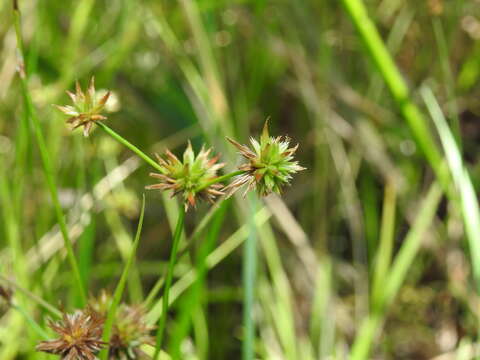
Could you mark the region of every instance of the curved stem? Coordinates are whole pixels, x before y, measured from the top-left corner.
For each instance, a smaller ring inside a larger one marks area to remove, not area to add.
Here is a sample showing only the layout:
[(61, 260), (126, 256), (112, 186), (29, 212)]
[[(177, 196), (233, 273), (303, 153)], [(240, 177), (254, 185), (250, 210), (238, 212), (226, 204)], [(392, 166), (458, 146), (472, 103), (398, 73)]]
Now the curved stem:
[[(101, 122), (95, 122), (99, 127), (109, 135), (120, 143), (125, 146), (136, 154), (146, 162), (157, 170), (162, 172), (162, 169), (158, 163), (153, 159), (147, 155), (137, 147), (131, 143), (108, 126)], [(196, 190), (200, 191), (214, 184), (225, 181), (235, 176), (245, 173), (246, 172), (242, 170), (239, 170), (217, 177), (206, 183), (201, 187)]]
[(146, 162), (153, 167), (159, 171), (162, 171), (160, 165), (154, 160), (143, 152), (137, 147), (124, 138), (102, 122), (96, 122), (97, 125), (104, 131), (120, 143), (125, 146), (136, 154)]
[(162, 315), (159, 322), (156, 339), (156, 347), (153, 359), (157, 360), (159, 356), (163, 339), (164, 332), (166, 325), (167, 315), (169, 304), (169, 294), (173, 276), (173, 271), (176, 260), (178, 249), (179, 242), (182, 234), (185, 214), (184, 210), (180, 210), (175, 230), (170, 258), (165, 282), (164, 293), (162, 303)]

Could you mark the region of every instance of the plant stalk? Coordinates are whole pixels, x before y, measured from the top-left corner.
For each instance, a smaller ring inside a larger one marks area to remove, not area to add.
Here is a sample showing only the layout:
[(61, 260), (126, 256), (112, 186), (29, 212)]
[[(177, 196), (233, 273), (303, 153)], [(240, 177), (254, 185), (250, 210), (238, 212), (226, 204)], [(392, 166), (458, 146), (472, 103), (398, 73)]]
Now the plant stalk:
[[(125, 146), (136, 154), (147, 163), (162, 173), (162, 168), (157, 162), (147, 155), (137, 147), (131, 143), (108, 126), (101, 122), (95, 122), (99, 127), (118, 142)], [(235, 176), (245, 173), (245, 171), (239, 170), (215, 178), (211, 180), (205, 184), (201, 187), (196, 190), (200, 191), (214, 184), (225, 181)]]
[(44, 135), (43, 134), (39, 120), (36, 114), (32, 99), (28, 89), (27, 76), (24, 61), (24, 51), (21, 33), (21, 17), (18, 5), (14, 0), (14, 14), (15, 30), (20, 57), (18, 67), (19, 76), (21, 83), (22, 91), (24, 98), (27, 114), (31, 119), (43, 166), (46, 180), (54, 207), (56, 216), (67, 252), (67, 257), (71, 267), (77, 289), (82, 305), (86, 303), (87, 299), (86, 291), (80, 273), (77, 261), (75, 257), (72, 243), (69, 237), (67, 226), (61, 205), (59, 199), (54, 173)]
[(185, 211), (181, 210), (179, 213), (175, 230), (172, 247), (164, 288), (164, 293), (162, 303), (162, 316), (160, 317), (159, 324), (156, 337), (156, 346), (154, 355), (153, 359), (156, 360), (158, 359), (161, 349), (167, 319), (167, 315), (169, 304), (169, 294), (172, 282), (173, 276), (173, 272), (175, 264), (180, 240), (183, 230), (184, 221), (185, 215)]

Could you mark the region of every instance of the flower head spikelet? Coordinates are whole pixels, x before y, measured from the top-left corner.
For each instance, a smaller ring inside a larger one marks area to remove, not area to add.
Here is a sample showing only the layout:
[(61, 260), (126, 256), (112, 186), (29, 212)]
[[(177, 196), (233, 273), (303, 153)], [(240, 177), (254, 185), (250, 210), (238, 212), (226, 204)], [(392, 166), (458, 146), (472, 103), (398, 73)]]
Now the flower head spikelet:
[(160, 183), (145, 187), (148, 189), (171, 190), (172, 196), (181, 195), (183, 198), (186, 211), (190, 206), (195, 207), (197, 198), (213, 202), (215, 197), (224, 194), (220, 189), (224, 186), (218, 183), (209, 185), (217, 176), (217, 171), (223, 167), (224, 163), (218, 163), (219, 156), (209, 157), (212, 149), (206, 150), (204, 145), (196, 156), (189, 141), (181, 161), (174, 154), (167, 149), (163, 158), (157, 154), (156, 155), (160, 168), (161, 173), (151, 173), (150, 176), (159, 180)]
[(69, 105), (62, 106), (56, 105), (55, 106), (66, 115), (71, 116), (66, 120), (72, 127), (74, 129), (83, 126), (83, 132), (84, 136), (88, 136), (95, 122), (107, 119), (101, 113), (104, 108), (106, 103), (110, 96), (110, 91), (106, 92), (103, 96), (96, 92), (94, 77), (92, 77), (88, 88), (86, 92), (83, 91), (78, 81), (76, 83), (76, 91), (73, 93), (67, 90), (66, 92), (73, 102), (73, 106)]
[(115, 319), (112, 335), (110, 341), (109, 360), (127, 360), (142, 359), (146, 354), (140, 349), (144, 344), (154, 345), (155, 341), (151, 334), (155, 326), (148, 325), (146, 321), (146, 313), (142, 306), (138, 306), (122, 304), (118, 309)]
[(238, 168), (245, 172), (234, 179), (235, 180), (224, 189), (232, 189), (233, 192), (244, 185), (248, 186), (244, 194), (255, 188), (261, 196), (265, 196), (273, 192), (280, 194), (283, 186), (289, 184), (293, 174), (304, 169), (294, 159), (294, 155), (299, 146), (290, 147), (290, 138), (281, 136), (273, 137), (269, 136), (268, 121), (265, 124), (259, 141), (253, 138), (249, 139), (253, 148), (241, 144), (232, 139), (227, 137), (227, 140), (231, 143), (238, 149), (240, 154), (248, 161)]
[[(109, 360), (126, 360), (143, 359), (145, 355), (141, 348), (144, 344), (154, 345), (155, 341), (151, 334), (155, 327), (147, 323), (145, 309), (140, 305), (128, 305), (122, 302), (117, 309), (113, 322), (113, 326), (109, 344)], [(89, 308), (100, 316), (106, 319), (112, 299), (112, 295), (103, 289), (98, 297), (91, 297), (89, 300)]]
[(103, 330), (104, 318), (94, 311), (87, 309), (88, 310), (78, 311), (72, 314), (64, 314), (62, 320), (57, 322), (50, 321), (49, 327), (58, 334), (59, 338), (54, 340), (44, 341), (37, 345), (36, 350), (60, 356), (62, 360), (95, 360), (97, 354), (105, 344), (101, 339)]

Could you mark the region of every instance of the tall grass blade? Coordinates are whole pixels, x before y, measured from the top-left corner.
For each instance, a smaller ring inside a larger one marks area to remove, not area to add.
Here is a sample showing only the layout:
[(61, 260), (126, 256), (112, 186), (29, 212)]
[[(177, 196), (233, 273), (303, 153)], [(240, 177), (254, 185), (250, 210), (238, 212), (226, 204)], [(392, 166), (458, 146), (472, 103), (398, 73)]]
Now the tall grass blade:
[(159, 358), (160, 353), (165, 329), (166, 325), (168, 309), (169, 305), (169, 297), (170, 289), (173, 277), (173, 272), (176, 260), (177, 255), (178, 247), (183, 231), (183, 227), (185, 215), (185, 211), (180, 211), (178, 217), (174, 235), (171, 253), (165, 282), (163, 299), (162, 302), (162, 314), (159, 321), (159, 325), (157, 330), (156, 341), (156, 347), (153, 359), (156, 360)]
[(242, 360), (254, 360), (254, 351), (255, 329), (253, 314), (255, 297), (255, 289), (257, 265), (257, 251), (256, 246), (257, 240), (256, 227), (254, 217), (256, 204), (255, 200), (250, 197), (251, 216), (249, 218), (249, 234), (244, 245), (243, 252), (243, 289), (244, 293), (243, 302), (243, 333), (242, 356)]
[(373, 312), (363, 321), (353, 344), (349, 359), (354, 360), (363, 360), (370, 359), (369, 355), (377, 332), (383, 321), (386, 315), (388, 305), (391, 303), (398, 292), (406, 277), (407, 273), (411, 266), (415, 257), (419, 250), (426, 231), (427, 231), (433, 220), (442, 195), (441, 187), (435, 182), (431, 187), (426, 197), (422, 202), (420, 210), (412, 227), (408, 233), (385, 281), (385, 288)]
[(390, 266), (393, 250), (394, 237), (395, 219), (396, 195), (395, 185), (392, 183), (388, 183), (385, 190), (381, 229), (379, 247), (377, 251), (373, 276), (372, 297), (372, 301), (373, 307), (380, 299), (385, 285), (385, 281)]
[(480, 211), (475, 191), (469, 174), (463, 162), (461, 153), (454, 136), (432, 91), (427, 87), (422, 87), (421, 92), (422, 96), (438, 131), (453, 180), (460, 196), (461, 213), (465, 228), (466, 236), (469, 244), (471, 255), (470, 253), (473, 270), (473, 274), (477, 291), (480, 292)]
[(71, 267), (78, 293), (80, 296), (82, 304), (86, 303), (87, 297), (85, 288), (84, 288), (77, 261), (75, 257), (72, 243), (70, 239), (64, 215), (59, 200), (58, 191), (47, 145), (28, 88), (27, 76), (23, 61), (24, 57), (23, 44), (21, 32), (21, 16), (18, 7), (14, 5), (15, 30), (18, 48), (20, 53), (19, 74), (27, 113), (30, 117), (42, 161), (45, 176), (50, 193), (58, 223), (62, 234), (67, 252), (67, 257)]
[[(116, 314), (117, 309), (122, 297), (130, 271), (134, 262), (140, 239), (143, 224), (145, 205), (145, 195), (143, 195), (140, 217), (134, 242), (132, 246), (130, 255), (126, 263), (119, 282), (115, 290), (112, 301), (110, 305), (104, 327), (103, 336), (103, 342), (109, 343)], [(108, 348), (102, 350), (100, 354), (100, 360), (107, 360), (108, 354)]]
[(394, 99), (402, 115), (407, 122), (417, 143), (431, 166), (444, 189), (448, 189), (449, 181), (448, 174), (442, 164), (442, 156), (432, 136), (428, 126), (426, 120), (417, 107), (409, 97), (409, 89), (402, 75), (395, 64), (384, 43), (374, 23), (369, 16), (366, 8), (362, 0), (341, 0), (359, 34), (365, 46), (367, 51), (384, 80)]

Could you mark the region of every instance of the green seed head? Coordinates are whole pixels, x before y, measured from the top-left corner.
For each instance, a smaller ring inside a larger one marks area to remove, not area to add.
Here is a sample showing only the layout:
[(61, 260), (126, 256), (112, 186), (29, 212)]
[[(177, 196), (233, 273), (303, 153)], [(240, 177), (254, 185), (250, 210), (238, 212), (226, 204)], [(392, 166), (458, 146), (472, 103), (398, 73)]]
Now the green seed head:
[(224, 195), (220, 190), (223, 186), (217, 183), (212, 185), (208, 185), (210, 181), (217, 177), (217, 171), (225, 165), (222, 163), (217, 163), (218, 157), (209, 158), (212, 149), (205, 150), (203, 146), (200, 151), (196, 156), (193, 150), (190, 141), (183, 155), (183, 160), (179, 159), (167, 149), (164, 158), (157, 155), (157, 159), (162, 170), (160, 174), (151, 172), (150, 176), (160, 180), (160, 183), (148, 186), (146, 189), (172, 190), (172, 196), (181, 195), (183, 198), (186, 210), (191, 206), (195, 206), (197, 197), (212, 202), (217, 195)]
[(145, 310), (140, 306), (133, 306), (122, 304), (119, 308), (116, 317), (112, 336), (110, 342), (109, 359), (114, 360), (131, 360), (144, 358), (145, 355), (140, 348), (145, 344), (154, 345), (154, 338), (149, 334), (153, 331), (154, 327), (147, 324), (145, 317)]
[(227, 187), (235, 190), (244, 185), (248, 185), (245, 193), (254, 188), (256, 188), (260, 195), (265, 196), (273, 192), (280, 194), (283, 186), (289, 184), (293, 174), (304, 169), (295, 161), (293, 156), (299, 145), (289, 148), (290, 139), (287, 137), (270, 137), (268, 129), (268, 121), (264, 126), (262, 134), (259, 141), (253, 138), (250, 139), (253, 150), (246, 145), (242, 145), (232, 139), (226, 138), (240, 151), (238, 152), (249, 161), (238, 168), (246, 172), (237, 178)]

